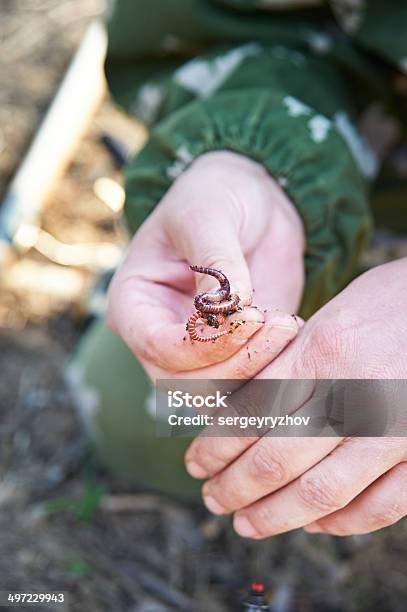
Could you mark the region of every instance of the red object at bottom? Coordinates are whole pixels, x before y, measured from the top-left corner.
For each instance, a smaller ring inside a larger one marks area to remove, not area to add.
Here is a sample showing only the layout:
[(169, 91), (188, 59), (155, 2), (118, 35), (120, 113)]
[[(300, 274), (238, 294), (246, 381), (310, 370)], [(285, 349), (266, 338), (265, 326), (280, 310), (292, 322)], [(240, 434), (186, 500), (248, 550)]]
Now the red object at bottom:
[(265, 587), (263, 583), (259, 582), (255, 582), (251, 584), (246, 601), (243, 602), (243, 609), (247, 612), (270, 612), (270, 607), (265, 597)]

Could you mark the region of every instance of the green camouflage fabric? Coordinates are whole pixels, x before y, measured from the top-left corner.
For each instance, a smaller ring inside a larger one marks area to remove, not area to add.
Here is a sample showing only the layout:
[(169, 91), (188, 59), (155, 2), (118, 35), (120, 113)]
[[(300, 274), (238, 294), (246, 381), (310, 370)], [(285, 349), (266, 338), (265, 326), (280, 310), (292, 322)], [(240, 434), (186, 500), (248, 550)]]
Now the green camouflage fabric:
[(189, 476), (184, 467), (184, 453), (191, 440), (185, 437), (158, 437), (157, 432), (157, 417), (155, 407), (155, 391), (144, 370), (121, 339), (113, 335), (106, 327), (103, 321), (95, 321), (86, 332), (76, 352), (65, 369), (65, 377), (73, 399), (88, 431), (95, 452), (98, 458), (115, 476), (141, 490), (165, 493), (177, 498), (191, 501), (200, 499), (200, 483)]
[(130, 230), (134, 233), (182, 171), (198, 156), (212, 150), (229, 149), (262, 163), (290, 197), (302, 217), (307, 237), (306, 264), (307, 281), (300, 314), (307, 317), (346, 285), (357, 269), (357, 263), (372, 226), (372, 213), (380, 224), (389, 219), (393, 228), (407, 230), (407, 217), (404, 203), (406, 178), (405, 120), (407, 113), (407, 3), (401, 0), (334, 0), (327, 2), (308, 0), (119, 0), (111, 5), (108, 20), (109, 44), (106, 72), (111, 91), (120, 105), (150, 126), (148, 143), (126, 168), (126, 214)]

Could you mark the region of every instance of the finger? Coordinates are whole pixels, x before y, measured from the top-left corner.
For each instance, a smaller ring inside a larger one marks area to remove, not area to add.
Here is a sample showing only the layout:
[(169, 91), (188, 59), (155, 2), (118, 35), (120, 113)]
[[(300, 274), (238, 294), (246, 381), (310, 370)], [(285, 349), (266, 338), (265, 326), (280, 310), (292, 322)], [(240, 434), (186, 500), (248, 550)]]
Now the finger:
[[(225, 360), (241, 348), (252, 335), (262, 328), (264, 321), (264, 316), (257, 308), (246, 308), (231, 315), (224, 324), (229, 333), (213, 342), (203, 343), (191, 341), (185, 330), (185, 323), (180, 323), (178, 314), (156, 302), (145, 303), (145, 297), (140, 303), (140, 292), (135, 290), (134, 283), (123, 283), (113, 292), (110, 307), (110, 316), (115, 322), (115, 330), (124, 340), (137, 357), (150, 362), (162, 369), (171, 372), (194, 370)], [(170, 299), (164, 296), (163, 304), (170, 303)], [(238, 321), (239, 325), (230, 325)]]
[[(192, 344), (185, 330), (185, 323), (190, 313), (192, 300), (188, 295), (164, 283), (166, 277), (185, 283), (184, 267), (170, 262), (146, 262), (143, 269), (148, 278), (153, 280), (146, 281), (144, 276), (132, 273), (134, 263), (130, 258), (135, 255), (132, 251), (125, 263), (112, 280), (109, 288), (107, 321), (113, 332), (121, 336), (137, 357), (169, 372), (192, 370), (209, 365), (228, 358), (242, 346), (251, 335), (261, 328), (264, 321), (264, 314), (254, 308), (247, 308), (237, 312), (227, 318), (223, 327), (231, 333), (213, 342), (203, 343), (196, 342)], [(203, 333), (210, 335), (213, 330), (209, 329)], [(187, 277), (192, 278), (192, 274), (187, 273)]]
[(252, 276), (253, 283), (254, 299), (267, 308), (278, 308), (285, 312), (297, 312), (300, 305), (305, 279), (305, 268), (303, 252), (294, 247), (292, 238), (283, 231), (281, 233), (281, 225), (271, 222), (260, 243), (247, 257)]
[[(223, 471), (204, 485), (203, 490), (203, 498), (207, 508), (216, 514), (229, 513), (245, 507), (286, 485), (308, 470), (340, 444), (341, 439), (333, 437), (312, 439), (308, 438), (272, 438), (268, 436), (264, 436)], [(240, 486), (235, 487), (238, 481)]]
[[(203, 210), (197, 212), (198, 217), (193, 223), (184, 225), (181, 235), (176, 240), (181, 246), (181, 251), (190, 264), (214, 268), (223, 272), (228, 279), (231, 287), (231, 293), (238, 293), (242, 305), (250, 305), (252, 300), (252, 284), (249, 269), (242, 248), (236, 224), (232, 224), (226, 209), (219, 211), (218, 217), (214, 219), (213, 210), (207, 213)], [(196, 281), (197, 291), (202, 292), (219, 286), (214, 279), (202, 274), (196, 274)]]
[[(290, 315), (284, 315), (280, 313), (271, 313), (265, 323), (235, 354), (221, 362), (193, 370), (171, 373), (170, 377), (174, 379), (194, 380), (203, 379), (216, 381), (220, 379), (239, 380), (243, 381), (252, 379), (265, 367), (283, 351), (286, 346), (296, 337), (301, 323), (298, 317), (294, 318)], [(140, 361), (154, 383), (160, 379), (166, 379), (170, 376), (168, 370), (163, 369), (148, 361), (139, 357)], [(238, 384), (233, 389), (237, 389), (242, 385)]]
[[(290, 315), (277, 312), (267, 314), (267, 319), (258, 332), (250, 337), (242, 348), (224, 361), (207, 367), (200, 371), (198, 375), (208, 379), (233, 379), (250, 380), (282, 352), (287, 345), (296, 337), (299, 327), (298, 321)], [(196, 378), (196, 371), (188, 373), (186, 377)], [(182, 371), (179, 376), (183, 376)]]
[(344, 507), (362, 491), (399, 461), (400, 445), (392, 444), (389, 439), (364, 438), (348, 438), (323, 460), (294, 481), (278, 491), (235, 514), (234, 525), (236, 531), (244, 537), (261, 538), (281, 533), (295, 528), (302, 527)]
[[(211, 379), (233, 379), (250, 380), (283, 351), (295, 337), (298, 332), (298, 320), (290, 316), (279, 313), (271, 315), (263, 329), (250, 339), (245, 348), (241, 350), (228, 360), (217, 366), (213, 366), (197, 372), (204, 378)], [(185, 457), (186, 467), (191, 476), (198, 478), (208, 478), (214, 476), (232, 462), (247, 448), (257, 440), (259, 436), (242, 435), (225, 437), (225, 429), (215, 424), (208, 429), (204, 429), (189, 446)], [(305, 387), (306, 399), (312, 394), (313, 381), (310, 381), (309, 388)], [(234, 413), (233, 407), (220, 411), (218, 415), (229, 416), (230, 411)], [(291, 411), (287, 408), (288, 412), (292, 412), (299, 407), (294, 403)], [(300, 399), (296, 393), (292, 401), (296, 402)]]
[(391, 525), (407, 515), (407, 463), (403, 462), (393, 468), (378, 479), (344, 508), (329, 515), (304, 527), (305, 530), (311, 533), (328, 533), (332, 535), (344, 536), (368, 533)]

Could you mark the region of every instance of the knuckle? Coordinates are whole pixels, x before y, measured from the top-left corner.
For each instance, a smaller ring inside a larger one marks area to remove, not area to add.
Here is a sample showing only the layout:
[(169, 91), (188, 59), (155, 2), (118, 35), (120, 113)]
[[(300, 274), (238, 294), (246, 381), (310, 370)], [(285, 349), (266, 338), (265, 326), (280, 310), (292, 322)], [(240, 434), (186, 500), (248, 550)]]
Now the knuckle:
[(384, 502), (375, 502), (367, 511), (365, 516), (368, 530), (371, 531), (382, 527), (391, 525), (398, 521), (402, 516), (401, 510), (398, 504), (388, 504)]
[(272, 512), (267, 501), (259, 504), (255, 511), (250, 515), (250, 521), (253, 525), (257, 532), (259, 537), (262, 538), (269, 536), (271, 531), (271, 525), (273, 525), (273, 517)]
[(331, 513), (343, 507), (346, 502), (343, 497), (340, 486), (329, 479), (320, 475), (310, 475), (306, 474), (299, 479), (298, 495), (302, 503), (310, 509), (326, 513)]
[(282, 484), (288, 481), (288, 472), (283, 460), (275, 450), (270, 448), (270, 446), (260, 445), (254, 451), (249, 465), (251, 474), (255, 479), (268, 481), (266, 482), (276, 486)]
[(216, 447), (212, 444), (206, 444), (204, 440), (198, 440), (193, 447), (193, 461), (195, 462), (208, 472), (209, 475), (215, 474), (221, 470), (224, 466), (224, 461), (218, 455)]
[(206, 493), (215, 500), (223, 509), (225, 514), (233, 512), (245, 506), (246, 504), (246, 499), (242, 490), (238, 490), (227, 479), (225, 480), (220, 476), (216, 475), (210, 481), (210, 487), (207, 489), (204, 488), (204, 494)]

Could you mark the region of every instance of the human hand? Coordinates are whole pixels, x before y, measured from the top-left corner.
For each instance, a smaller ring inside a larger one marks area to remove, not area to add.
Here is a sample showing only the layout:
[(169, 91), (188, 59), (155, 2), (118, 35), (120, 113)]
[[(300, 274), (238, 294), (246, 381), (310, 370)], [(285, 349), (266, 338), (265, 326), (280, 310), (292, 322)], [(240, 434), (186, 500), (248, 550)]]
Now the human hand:
[[(228, 152), (213, 152), (200, 157), (177, 180), (134, 237), (125, 260), (116, 273), (109, 289), (108, 323), (114, 332), (121, 336), (141, 362), (152, 379), (173, 377), (214, 378), (251, 378), (268, 364), (296, 335), (298, 328), (296, 320), (283, 312), (296, 312), (301, 298), (304, 280), (304, 239), (301, 221), (294, 207), (276, 183), (260, 165), (242, 156)], [(212, 343), (191, 343), (185, 332), (185, 323), (193, 311), (194, 293), (213, 289), (213, 279), (198, 274), (195, 286), (193, 273), (188, 269), (190, 263), (221, 269), (229, 279), (233, 292), (238, 294), (244, 309), (228, 318), (228, 323), (234, 320), (246, 321), (229, 334)], [(250, 307), (254, 286), (256, 304), (268, 311), (266, 317), (256, 308)]]
[[(407, 438), (278, 438), (265, 436), (261, 438), (221, 438), (200, 436), (196, 439), (187, 451), (186, 460), (191, 475), (208, 479), (203, 488), (203, 495), (209, 509), (216, 513), (234, 513), (235, 530), (244, 537), (262, 538), (303, 526), (307, 531), (346, 535), (370, 532), (393, 523), (407, 514)], [(407, 379), (407, 286), (406, 282), (407, 258), (374, 269), (361, 276), (311, 318), (302, 329), (296, 339), (276, 361), (262, 371), (258, 378), (285, 379), (385, 378), (392, 379)]]

